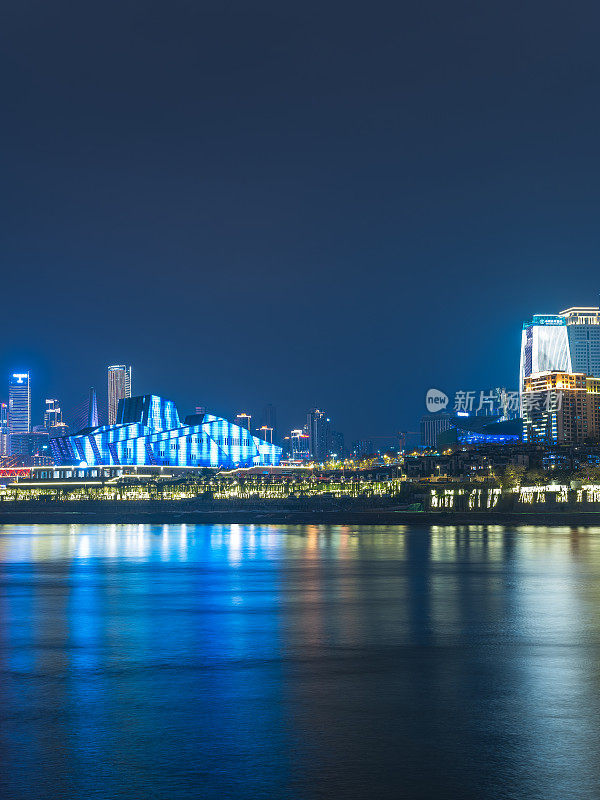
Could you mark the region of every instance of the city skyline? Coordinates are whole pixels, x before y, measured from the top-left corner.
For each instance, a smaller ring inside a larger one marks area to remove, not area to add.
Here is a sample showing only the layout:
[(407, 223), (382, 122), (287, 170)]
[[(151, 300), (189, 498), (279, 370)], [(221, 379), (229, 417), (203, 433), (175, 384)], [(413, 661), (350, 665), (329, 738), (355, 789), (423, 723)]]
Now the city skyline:
[(322, 800), (329, 798), (530, 798), (591, 800), (599, 795), (594, 746), (600, 730), (596, 696), (600, 633), (600, 313), (599, 252), (600, 7), (590, 2), (268, 2), (29, 0), (4, 4), (0, 37), (3, 112), (0, 134), (3, 347), (0, 351), (0, 523), (2, 800), (190, 800)]
[[(85, 410), (79, 405), (70, 426), (65, 420), (61, 399), (45, 397), (40, 424), (36, 423), (37, 416), (34, 409), (32, 418), (30, 373), (10, 373), (8, 384), (9, 403), (2, 403), (0, 419), (0, 456), (7, 456), (14, 464), (14, 457), (22, 457), (24, 465), (47, 465), (53, 456), (60, 463), (89, 459), (95, 461), (98, 457), (98, 447), (104, 454), (103, 458), (113, 458), (111, 447), (123, 449), (119, 459), (130, 457), (130, 447), (125, 444), (120, 433), (113, 441), (111, 433), (105, 434), (99, 432), (123, 424), (121, 402), (132, 402), (127, 409), (137, 409), (139, 404), (155, 407), (174, 408), (174, 427), (180, 426), (176, 405), (172, 400), (149, 394), (132, 397), (132, 365), (107, 365), (106, 416), (100, 418), (96, 388), (90, 387)], [(276, 419), (278, 414), (272, 403), (267, 403), (252, 424), (253, 414), (240, 412), (234, 416), (238, 426), (252, 434), (249, 440), (235, 433), (235, 425), (229, 430), (219, 427), (220, 432), (213, 443), (217, 449), (214, 453), (206, 442), (185, 456), (191, 466), (209, 465), (217, 458), (217, 452), (225, 453), (232, 443), (256, 444), (255, 456), (265, 457), (267, 445), (271, 464), (275, 462), (273, 452), (278, 451), (277, 463), (281, 457), (281, 447), (271, 447), (279, 444)], [(308, 445), (300, 460), (326, 461), (332, 454), (342, 459), (345, 455), (344, 435), (330, 430), (330, 420), (321, 410), (313, 409), (308, 412), (305, 428)], [(201, 424), (202, 418), (217, 420), (219, 425), (232, 426), (230, 422), (208, 413), (205, 407), (195, 406), (193, 417), (196, 426)], [(179, 436), (190, 451), (190, 438), (180, 432)], [(231, 454), (224, 463), (236, 464), (233, 453), (237, 453), (234, 445)], [(294, 458), (294, 447), (287, 446), (287, 456)], [(163, 430), (155, 427), (145, 428), (146, 434)], [(99, 429), (98, 437), (90, 437), (91, 429)], [(164, 459), (164, 452), (157, 452), (151, 457)], [(318, 426), (310, 422), (315, 415), (321, 421)], [(178, 458), (187, 450), (178, 446)], [(12, 426), (9, 407), (14, 409)], [(135, 446), (136, 459), (141, 455)], [(285, 435), (281, 443), (291, 438)], [(246, 458), (250, 452), (243, 448)], [(209, 426), (203, 432), (208, 435)]]
[[(10, 112), (1, 132), (5, 182), (3, 217), (9, 234), (3, 247), (6, 296), (27, 295), (27, 315), (19, 303), (6, 303), (3, 319), (15, 342), (0, 360), (0, 375), (27, 367), (51, 396), (73, 397), (99, 382), (105, 363), (133, 363), (138, 389), (170, 396), (183, 408), (198, 400), (229, 415), (270, 402), (290, 415), (279, 420), (282, 431), (301, 423), (308, 407), (324, 407), (340, 429), (361, 439), (385, 435), (419, 416), (421, 388), (452, 385), (464, 352), (474, 349), (460, 379), (466, 386), (514, 385), (515, 319), (597, 298), (597, 183), (591, 179), (600, 117), (593, 86), (600, 73), (592, 30), (546, 6), (543, 37), (534, 5), (520, 10), (518, 27), (492, 6), (459, 11), (436, 3), (434, 33), (424, 8), (388, 9), (385, 24), (348, 8), (343, 26), (332, 7), (320, 9), (317, 26), (308, 7), (289, 8), (265, 17), (239, 7), (234, 38), (228, 8), (177, 6), (185, 36), (150, 10), (140, 31), (138, 14), (129, 5), (119, 11), (119, 25), (103, 13), (91, 23), (85, 7), (67, 10), (60, 2), (42, 29), (16, 6), (4, 23), (6, 57), (12, 66)], [(60, 324), (45, 290), (51, 273), (68, 292), (73, 322)], [(99, 70), (106, 41), (111, 41), (111, 59)], [(377, 392), (377, 418), (364, 416)], [(506, 42), (514, 42), (514, 57), (506, 60)], [(155, 42), (162, 43), (159, 69)]]
[[(572, 306), (557, 314), (530, 314), (523, 326), (520, 348), (520, 374), (518, 385), (522, 387), (525, 375), (553, 369), (569, 372), (585, 372), (597, 378), (600, 371), (600, 309), (596, 306)], [(336, 432), (327, 414), (315, 407), (299, 416), (306, 416), (306, 424), (298, 429), (308, 434), (307, 451), (314, 460), (323, 461), (323, 453), (333, 451), (333, 445), (325, 447), (324, 442), (338, 441), (340, 445), (337, 449), (344, 453), (351, 451), (350, 443), (368, 435), (364, 430)], [(274, 403), (263, 403), (262, 408), (253, 409), (251, 414), (238, 411), (229, 415), (242, 420), (242, 424), (255, 432), (263, 431), (262, 436), (268, 440), (273, 438), (272, 426), (276, 427)], [(118, 398), (131, 396), (131, 365), (113, 365), (106, 367), (109, 378), (105, 411), (109, 415), (111, 404), (110, 399), (111, 387), (116, 392), (113, 403), (115, 419)], [(398, 446), (398, 432), (402, 443), (403, 432), (411, 428), (413, 437), (419, 436), (416, 419), (398, 421), (395, 431), (375, 439), (375, 450)], [(290, 440), (290, 431), (297, 429), (299, 419), (294, 419), (291, 426), (284, 429), (278, 441)], [(323, 432), (319, 434), (311, 421), (315, 413), (324, 418)], [(421, 425), (420, 442), (431, 441), (431, 436), (423, 434), (423, 419)], [(287, 408), (278, 411), (284, 418), (292, 416)], [(335, 410), (337, 419), (344, 417), (344, 408)], [(197, 406), (195, 402), (183, 407), (191, 411)], [(98, 403), (94, 394), (95, 413), (98, 420)], [(69, 402), (59, 398), (60, 405), (68, 408)], [(72, 433), (85, 424), (74, 425)], [(237, 408), (230, 399), (228, 408)], [(118, 388), (114, 378), (116, 373), (119, 377)], [(223, 413), (222, 409), (209, 409), (217, 413)], [(469, 360), (464, 361), (468, 369)], [(415, 391), (416, 399), (421, 399)]]

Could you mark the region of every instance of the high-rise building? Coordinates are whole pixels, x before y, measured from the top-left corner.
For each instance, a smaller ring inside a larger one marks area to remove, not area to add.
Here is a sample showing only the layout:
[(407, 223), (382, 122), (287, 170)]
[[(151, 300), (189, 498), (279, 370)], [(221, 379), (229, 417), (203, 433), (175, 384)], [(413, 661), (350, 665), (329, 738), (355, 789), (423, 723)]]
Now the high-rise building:
[(306, 461), (310, 460), (309, 440), (309, 436), (303, 429), (295, 429), (290, 432), (289, 436), (285, 437), (286, 441), (288, 456), (295, 461)]
[(312, 460), (318, 462), (322, 462), (326, 459), (328, 452), (330, 421), (321, 410), (314, 408), (308, 412), (307, 417), (306, 431), (309, 437), (309, 450)]
[(29, 433), (31, 429), (31, 408), (30, 385), (30, 377), (28, 372), (24, 373), (15, 373), (10, 376), (9, 385), (8, 424), (10, 434), (16, 434)]
[(113, 425), (116, 423), (118, 406), (119, 400), (131, 397), (132, 385), (131, 374), (132, 376), (132, 370), (131, 366), (119, 365), (113, 365), (108, 367), (108, 424)]
[(588, 439), (592, 441), (598, 441), (600, 438), (600, 378), (590, 377), (586, 377), (586, 384), (587, 418), (587, 429)]
[(436, 448), (438, 435), (452, 427), (452, 421), (453, 417), (448, 413), (440, 412), (422, 415), (420, 422), (420, 442), (422, 447)]
[(567, 329), (567, 319), (560, 315), (534, 315), (531, 320), (523, 324), (521, 347), (519, 391), (523, 390), (525, 379), (533, 374), (549, 371), (572, 372), (572, 366)]
[[(590, 409), (588, 409), (588, 379), (585, 374), (554, 371), (546, 371), (525, 377), (522, 396), (523, 418), (523, 441), (531, 443), (558, 444), (579, 444), (589, 440), (598, 438), (598, 431), (590, 428), (589, 421), (594, 425), (593, 415), (588, 414), (591, 409), (592, 397), (590, 397)], [(598, 382), (591, 378), (590, 395), (594, 394)]]
[(63, 422), (61, 407), (58, 399), (45, 399), (44, 424), (44, 428), (47, 430), (60, 424)]
[(8, 417), (8, 404), (4, 403), (0, 403), (0, 457), (9, 455), (9, 440)]
[(561, 316), (565, 318), (567, 326), (567, 331), (572, 368), (573, 372), (580, 373), (595, 377), (600, 377), (600, 307), (572, 307), (561, 312)]

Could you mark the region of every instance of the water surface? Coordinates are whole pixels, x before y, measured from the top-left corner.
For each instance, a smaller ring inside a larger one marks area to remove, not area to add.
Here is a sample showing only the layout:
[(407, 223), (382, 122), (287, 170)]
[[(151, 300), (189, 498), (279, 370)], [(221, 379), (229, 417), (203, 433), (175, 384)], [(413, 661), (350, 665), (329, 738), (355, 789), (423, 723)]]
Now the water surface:
[(50, 526), (0, 526), (0, 797), (5, 798), (237, 798), (529, 798), (572, 800), (600, 798), (600, 529), (471, 527), (457, 528), (196, 525)]

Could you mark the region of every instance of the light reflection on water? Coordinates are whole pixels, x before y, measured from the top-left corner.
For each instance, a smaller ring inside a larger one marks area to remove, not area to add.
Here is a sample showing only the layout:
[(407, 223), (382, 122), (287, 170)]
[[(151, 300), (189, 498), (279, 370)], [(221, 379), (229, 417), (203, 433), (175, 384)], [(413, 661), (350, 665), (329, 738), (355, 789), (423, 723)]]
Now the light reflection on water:
[(0, 526), (0, 740), (3, 756), (1, 797), (220, 798), (418, 797), (595, 798), (600, 797), (600, 703), (598, 696), (600, 641), (600, 530), (531, 527), (512, 530), (497, 526), (411, 528), (407, 527), (186, 525)]

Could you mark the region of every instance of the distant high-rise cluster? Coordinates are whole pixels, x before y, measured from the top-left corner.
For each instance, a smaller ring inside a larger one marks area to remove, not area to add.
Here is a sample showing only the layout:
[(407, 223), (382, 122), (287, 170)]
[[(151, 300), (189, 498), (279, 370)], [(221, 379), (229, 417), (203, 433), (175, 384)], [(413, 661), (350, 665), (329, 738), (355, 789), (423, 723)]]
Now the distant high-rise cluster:
[(262, 418), (263, 425), (254, 430), (252, 414), (245, 412), (238, 414), (236, 424), (209, 413), (204, 406), (196, 406), (193, 413), (180, 420), (174, 402), (154, 395), (132, 397), (131, 365), (108, 365), (107, 398), (108, 422), (100, 419), (101, 413), (95, 388), (90, 388), (86, 399), (71, 406), (70, 420), (75, 424), (74, 435), (70, 435), (60, 400), (55, 397), (45, 398), (40, 415), (42, 424), (32, 424), (30, 374), (24, 371), (9, 375), (8, 403), (0, 403), (0, 466), (5, 469), (58, 464), (92, 465), (113, 464), (136, 465), (171, 465), (189, 467), (230, 467), (273, 466), (279, 463), (283, 449), (275, 443), (275, 407), (268, 405)]
[[(151, 395), (132, 397), (132, 366), (123, 364), (113, 364), (107, 367), (107, 406), (100, 406), (96, 388), (90, 388), (87, 396), (72, 403), (66, 416), (61, 400), (55, 396), (45, 397), (39, 415), (32, 416), (30, 373), (23, 370), (9, 375), (8, 403), (0, 403), (0, 455), (2, 467), (44, 466), (69, 460), (76, 464), (125, 463), (153, 463), (204, 466), (208, 465), (249, 466), (278, 464), (282, 453), (277, 426), (276, 407), (270, 402), (256, 415), (245, 411), (238, 412), (234, 424), (213, 415), (202, 405), (195, 405), (194, 413), (185, 417), (184, 423), (177, 422), (170, 434), (168, 421), (152, 419), (133, 435), (122, 426), (132, 424), (123, 416), (125, 412), (139, 423), (137, 415), (141, 404), (147, 403), (153, 414), (159, 409), (174, 408), (173, 402)], [(312, 408), (307, 413), (305, 426), (293, 430), (285, 439), (286, 456), (293, 462), (324, 462), (343, 459), (346, 455), (343, 434), (332, 429), (330, 418), (320, 408)]]
[(307, 413), (307, 419), (304, 427), (292, 430), (285, 438), (285, 442), (288, 456), (292, 461), (324, 463), (329, 460), (335, 459), (342, 460), (346, 454), (343, 434), (331, 429), (331, 420), (323, 410), (316, 408), (311, 408)]
[[(44, 399), (41, 414), (41, 424), (32, 424), (32, 407), (30, 373), (25, 371), (11, 373), (9, 377), (8, 386), (8, 402), (0, 402), (0, 457), (4, 466), (11, 465), (43, 466), (52, 463), (50, 440), (69, 436), (69, 426), (65, 420), (62, 404), (58, 398), (52, 397)], [(86, 401), (72, 409), (72, 419), (77, 427), (74, 429), (99, 427), (99, 411), (96, 390), (92, 387)], [(109, 370), (109, 401), (118, 405), (118, 400), (131, 394), (131, 367), (111, 366)]]

